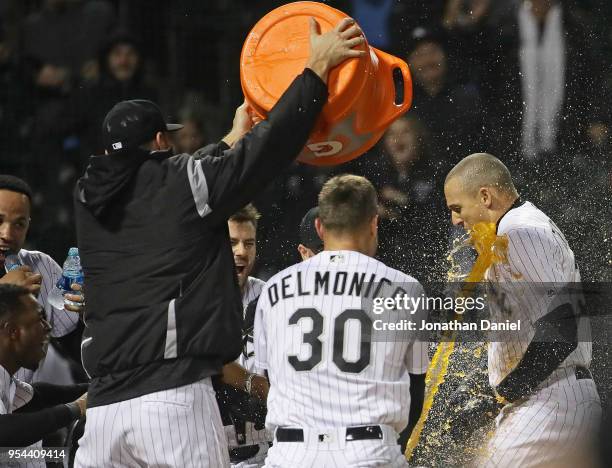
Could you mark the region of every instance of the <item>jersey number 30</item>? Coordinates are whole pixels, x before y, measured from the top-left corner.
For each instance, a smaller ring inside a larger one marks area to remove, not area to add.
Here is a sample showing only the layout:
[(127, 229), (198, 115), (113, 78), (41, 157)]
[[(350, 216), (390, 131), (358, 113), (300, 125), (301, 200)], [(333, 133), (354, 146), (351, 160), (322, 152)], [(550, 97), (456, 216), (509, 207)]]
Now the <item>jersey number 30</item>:
[[(347, 373), (360, 373), (369, 365), (371, 352), (371, 336), (372, 322), (370, 318), (362, 309), (346, 309), (334, 319), (333, 340), (333, 361), (340, 370)], [(303, 343), (311, 345), (311, 356), (307, 359), (301, 360), (295, 355), (288, 356), (288, 361), (296, 371), (310, 371), (321, 362), (323, 343), (320, 338), (323, 331), (324, 318), (316, 308), (300, 308), (289, 318), (289, 325), (295, 325), (301, 320), (307, 318), (312, 320), (312, 330), (303, 334)], [(360, 351), (358, 360), (349, 362), (344, 357), (345, 326), (348, 320), (357, 320), (360, 324)]]

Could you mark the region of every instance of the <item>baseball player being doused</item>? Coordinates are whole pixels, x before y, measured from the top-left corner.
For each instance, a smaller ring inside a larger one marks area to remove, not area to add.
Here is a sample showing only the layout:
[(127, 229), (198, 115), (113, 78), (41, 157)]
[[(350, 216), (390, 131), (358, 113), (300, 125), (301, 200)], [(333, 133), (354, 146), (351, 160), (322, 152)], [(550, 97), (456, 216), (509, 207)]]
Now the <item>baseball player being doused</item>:
[[(374, 332), (371, 302), (373, 297), (393, 297), (401, 291), (416, 296), (423, 295), (423, 288), (414, 278), (386, 266), (373, 258), (377, 248), (377, 199), (375, 189), (366, 178), (351, 175), (333, 177), (324, 185), (319, 196), (319, 217), (314, 221), (324, 244), (322, 252), (273, 276), (264, 286), (256, 309), (254, 338), (256, 367), (261, 371), (267, 371), (270, 382), (266, 427), (275, 433), (274, 442), (268, 453), (265, 467), (357, 466), (408, 466), (398, 442), (399, 433), (417, 421), (421, 411), (424, 388), (424, 375), (428, 366), (427, 343), (418, 341), (417, 331), (392, 331), (379, 338)], [(396, 321), (413, 317), (407, 311), (392, 311)], [(419, 311), (414, 315), (422, 320), (424, 311)]]
[(587, 318), (581, 315), (579, 294), (580, 276), (573, 253), (559, 228), (540, 210), (531, 203), (520, 199), (508, 169), (500, 160), (489, 154), (477, 153), (464, 158), (447, 174), (444, 190), (453, 223), (469, 231), (478, 222), (494, 223), (497, 235), (507, 240), (507, 250), (502, 255), (503, 261), (494, 264), (486, 271), (487, 295), (492, 320), (511, 320), (521, 325), (519, 330), (505, 336), (504, 340), (490, 342), (488, 348), (488, 367), (489, 381), (503, 406), (496, 420), (496, 428), (477, 464), (488, 467), (576, 466), (577, 459), (583, 467), (587, 462), (588, 439), (593, 435), (601, 413), (599, 396), (589, 370), (591, 358), (590, 327)]

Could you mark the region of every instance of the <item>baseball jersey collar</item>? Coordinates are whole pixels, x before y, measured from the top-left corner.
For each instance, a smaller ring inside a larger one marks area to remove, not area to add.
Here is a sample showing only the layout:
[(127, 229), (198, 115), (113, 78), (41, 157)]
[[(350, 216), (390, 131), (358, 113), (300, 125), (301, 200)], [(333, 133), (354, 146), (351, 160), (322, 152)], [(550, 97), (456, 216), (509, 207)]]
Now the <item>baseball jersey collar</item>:
[(496, 233), (497, 235), (499, 229), (499, 225), (502, 219), (512, 210), (519, 207), (525, 203), (520, 196), (519, 196), (508, 209), (498, 220), (496, 223)]

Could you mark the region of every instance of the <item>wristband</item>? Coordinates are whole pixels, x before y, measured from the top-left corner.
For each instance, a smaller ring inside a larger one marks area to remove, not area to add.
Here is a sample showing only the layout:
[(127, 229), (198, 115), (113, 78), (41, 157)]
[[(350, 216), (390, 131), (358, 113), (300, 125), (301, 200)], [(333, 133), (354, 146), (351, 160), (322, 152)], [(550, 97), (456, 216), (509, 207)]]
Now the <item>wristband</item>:
[(249, 373), (246, 379), (245, 384), (245, 390), (247, 394), (251, 395), (252, 389), (252, 382), (253, 378), (257, 375), (254, 373)]

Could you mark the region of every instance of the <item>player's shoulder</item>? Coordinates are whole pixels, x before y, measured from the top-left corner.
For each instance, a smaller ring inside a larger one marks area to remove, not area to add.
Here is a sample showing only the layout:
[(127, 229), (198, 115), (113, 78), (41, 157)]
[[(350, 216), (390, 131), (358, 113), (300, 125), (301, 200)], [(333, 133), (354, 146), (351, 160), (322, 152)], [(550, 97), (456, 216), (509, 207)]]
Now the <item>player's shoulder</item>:
[(248, 305), (252, 301), (260, 296), (261, 293), (266, 282), (256, 277), (249, 276), (247, 279), (243, 295), (243, 303), (246, 302), (244, 305)]
[(550, 219), (546, 214), (529, 202), (526, 202), (521, 205), (508, 211), (500, 220), (497, 231), (498, 235), (509, 234), (509, 235), (533, 232), (547, 232), (551, 230), (551, 223)]
[(400, 284), (408, 285), (410, 289), (423, 289), (423, 287), (419, 281), (419, 280), (409, 274), (396, 269), (392, 268), (377, 260), (386, 270), (386, 277), (394, 283), (402, 283)]
[(18, 255), (22, 263), (31, 266), (35, 267), (38, 265), (42, 264), (47, 267), (59, 267), (56, 261), (49, 255), (43, 252), (36, 250), (28, 250), (22, 248)]

